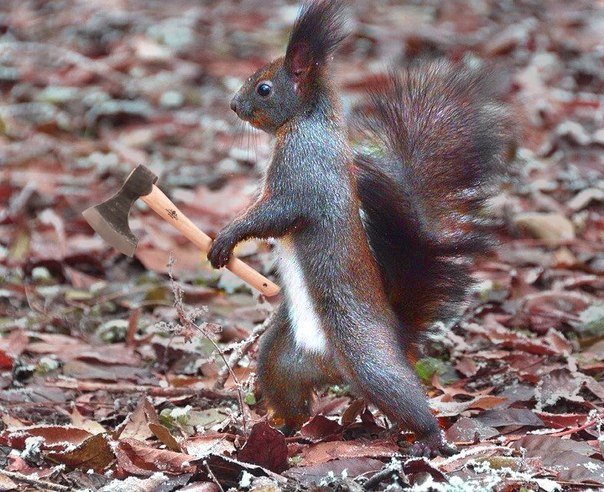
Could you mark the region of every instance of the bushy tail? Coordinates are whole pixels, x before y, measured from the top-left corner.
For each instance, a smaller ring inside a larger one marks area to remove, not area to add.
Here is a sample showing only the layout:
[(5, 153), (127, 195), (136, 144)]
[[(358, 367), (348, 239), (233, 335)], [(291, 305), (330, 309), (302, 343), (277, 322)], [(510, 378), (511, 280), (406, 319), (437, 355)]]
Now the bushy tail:
[(491, 196), (492, 186), (505, 170), (504, 155), (510, 144), (508, 115), (493, 98), (494, 81), (483, 72), (465, 69), (445, 62), (433, 62), (409, 68), (402, 73), (392, 73), (387, 87), (370, 94), (371, 110), (364, 120), (364, 130), (370, 138), (371, 148), (354, 156), (363, 218), (370, 245), (380, 266), (393, 309), (399, 317), (412, 343), (430, 325), (440, 319), (446, 319), (457, 312), (472, 283), (469, 275), (468, 260), (472, 255), (486, 251), (490, 243), (482, 217), (485, 200)]

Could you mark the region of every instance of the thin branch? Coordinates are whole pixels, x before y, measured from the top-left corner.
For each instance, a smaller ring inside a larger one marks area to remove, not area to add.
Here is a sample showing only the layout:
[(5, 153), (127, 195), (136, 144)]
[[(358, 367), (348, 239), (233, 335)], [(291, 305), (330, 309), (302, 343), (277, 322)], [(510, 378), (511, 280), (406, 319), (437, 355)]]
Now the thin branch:
[(604, 419), (604, 412), (596, 417), (584, 423), (583, 425), (571, 428), (564, 431), (562, 431), (549, 435), (552, 436), (559, 437), (576, 433), (586, 429), (599, 423)]
[(211, 470), (207, 461), (205, 460), (204, 459), (203, 464), (211, 480), (217, 485), (221, 492), (225, 492), (222, 486), (214, 474)]
[(183, 301), (183, 291), (179, 284), (174, 279), (172, 273), (172, 267), (175, 262), (171, 254), (168, 261), (168, 274), (170, 278), (172, 290), (175, 297), (174, 302), (174, 306), (177, 312), (181, 325), (186, 330), (194, 330), (205, 336), (208, 341), (212, 344), (219, 355), (223, 360), (235, 383), (236, 387), (238, 403), (239, 404), (242, 421), (243, 432), (247, 435), (247, 420), (245, 416), (245, 410), (243, 394), (241, 384), (235, 374), (230, 367), (221, 349), (208, 333), (193, 321), (193, 317), (186, 312)]
[(13, 472), (4, 470), (0, 470), (0, 474), (1, 474), (11, 479), (23, 482), (38, 488), (45, 490), (49, 490), (63, 492), (68, 492), (72, 488), (65, 486), (61, 485), (42, 480), (16, 472)]
[(196, 388), (168, 387), (165, 388), (156, 386), (130, 384), (126, 383), (106, 383), (89, 381), (63, 380), (53, 381), (45, 381), (45, 387), (55, 387), (65, 389), (71, 389), (83, 392), (92, 392), (102, 390), (111, 393), (143, 393), (152, 396), (174, 397), (192, 395), (198, 395), (208, 399), (225, 399), (232, 400), (234, 396), (231, 392)]
[(270, 314), (263, 323), (255, 327), (250, 335), (242, 342), (236, 346), (229, 357), (228, 361), (225, 360), (225, 366), (220, 371), (216, 382), (214, 386), (214, 390), (222, 390), (229, 374), (232, 373), (232, 368), (239, 364), (241, 360), (249, 351), (251, 347), (255, 344), (258, 339), (268, 328), (273, 320), (274, 314)]

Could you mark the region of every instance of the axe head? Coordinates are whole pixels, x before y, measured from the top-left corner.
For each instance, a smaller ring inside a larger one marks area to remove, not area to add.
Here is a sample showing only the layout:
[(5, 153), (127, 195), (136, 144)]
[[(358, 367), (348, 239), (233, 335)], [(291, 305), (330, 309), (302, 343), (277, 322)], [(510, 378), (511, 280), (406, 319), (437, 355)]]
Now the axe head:
[(144, 166), (140, 165), (132, 171), (119, 191), (113, 196), (99, 205), (86, 209), (82, 214), (91, 227), (106, 241), (122, 253), (133, 257), (138, 240), (130, 230), (128, 220), (129, 212), (133, 203), (139, 198), (151, 193), (154, 184), (157, 180), (157, 176)]

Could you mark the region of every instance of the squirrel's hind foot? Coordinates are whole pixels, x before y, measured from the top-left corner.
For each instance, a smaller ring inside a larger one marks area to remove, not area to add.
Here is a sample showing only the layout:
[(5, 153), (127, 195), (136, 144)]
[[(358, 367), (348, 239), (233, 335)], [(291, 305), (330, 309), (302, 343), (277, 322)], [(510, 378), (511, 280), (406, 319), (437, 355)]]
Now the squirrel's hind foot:
[(403, 448), (403, 453), (415, 457), (422, 457), (431, 458), (439, 456), (446, 457), (457, 454), (460, 451), (455, 446), (446, 440), (442, 431), (439, 431), (438, 433), (416, 441), (416, 442)]

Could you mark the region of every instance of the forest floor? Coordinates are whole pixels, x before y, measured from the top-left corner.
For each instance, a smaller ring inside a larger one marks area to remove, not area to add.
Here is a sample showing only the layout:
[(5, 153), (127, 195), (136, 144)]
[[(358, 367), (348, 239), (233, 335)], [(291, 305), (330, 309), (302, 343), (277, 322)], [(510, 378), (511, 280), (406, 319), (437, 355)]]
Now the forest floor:
[[(460, 454), (430, 460), (405, 456), (383, 415), (342, 388), (332, 386), (317, 396), (316, 415), (298, 434), (287, 438), (269, 427), (254, 384), (256, 344), (226, 373), (220, 369), (274, 308), (230, 273), (212, 270), (192, 245), (139, 201), (134, 205), (129, 223), (140, 241), (133, 259), (120, 254), (91, 231), (80, 212), (113, 194), (133, 167), (143, 163), (159, 175), (158, 184), (202, 230), (214, 235), (250, 201), (270, 154), (270, 138), (241, 125), (229, 108), (230, 96), (253, 71), (282, 52), (298, 6), (280, 1), (68, 1), (5, 0), (0, 11), (0, 490), (207, 491), (296, 489), (321, 486), (326, 490), (403, 489), (413, 484), (417, 490), (579, 490), (604, 488), (604, 44), (604, 5), (596, 1), (469, 0), (352, 2), (353, 34), (336, 56), (335, 69), (347, 116), (354, 120), (372, 75), (417, 58), (441, 57), (493, 62), (502, 75), (501, 96), (513, 107), (519, 144), (511, 179), (492, 207), (503, 227), (495, 253), (473, 266), (479, 285), (461, 320), (436, 334), (417, 368), (449, 440), (457, 444)], [(237, 249), (238, 255), (274, 279), (274, 262), (268, 244), (250, 241)]]

